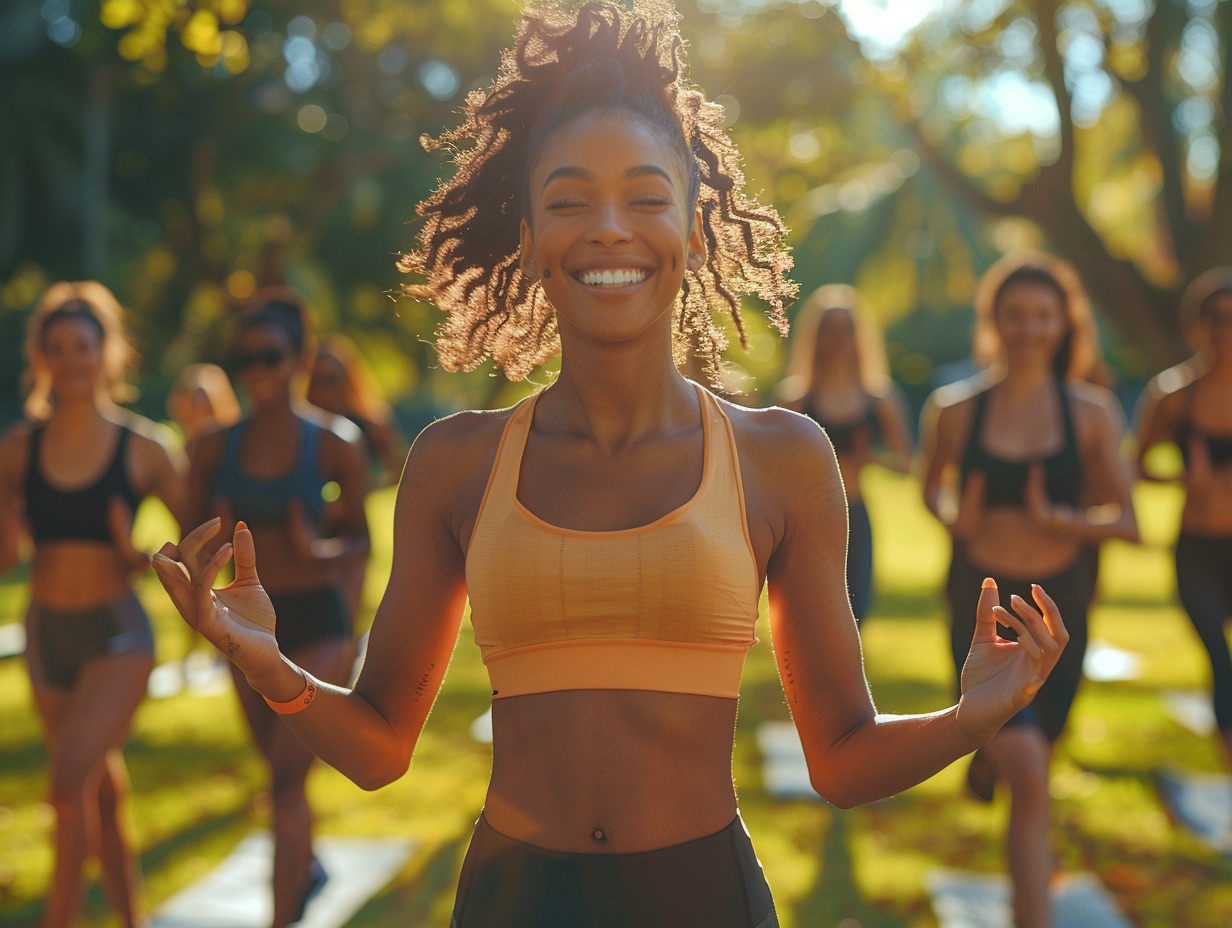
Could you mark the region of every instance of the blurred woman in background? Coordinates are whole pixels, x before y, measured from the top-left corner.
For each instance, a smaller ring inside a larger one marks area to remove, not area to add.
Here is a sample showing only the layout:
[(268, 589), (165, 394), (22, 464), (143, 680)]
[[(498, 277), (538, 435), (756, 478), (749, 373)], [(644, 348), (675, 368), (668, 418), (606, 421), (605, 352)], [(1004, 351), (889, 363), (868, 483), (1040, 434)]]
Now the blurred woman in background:
[[(348, 421), (308, 406), (302, 392), (313, 358), (311, 317), (301, 298), (287, 289), (259, 291), (242, 315), (232, 355), (234, 373), (249, 402), (249, 415), (233, 426), (202, 436), (191, 459), (190, 512), (197, 523), (217, 514), (229, 528), (243, 521), (262, 546), (264, 587), (284, 618), (277, 637), (283, 652), (324, 680), (347, 683), (355, 653), (351, 621), (341, 584), (347, 570), (365, 561), (369, 546), (364, 504), (368, 484), (360, 431)], [(270, 769), (273, 812), (273, 928), (280, 928), (299, 920), (311, 895), (326, 879), (312, 852), (312, 817), (305, 793), (305, 782), (314, 757), (238, 673), (234, 675), (237, 694), (256, 743)]]
[(983, 277), (976, 297), (976, 356), (987, 372), (935, 391), (925, 406), (921, 432), (926, 462), (924, 502), (953, 535), (953, 555), (946, 589), (952, 613), (951, 644), (956, 668), (961, 670), (969, 649), (973, 600), (966, 586), (991, 575), (1003, 592), (1027, 592), (1029, 577), (1040, 577), (1066, 617), (1071, 640), (1054, 671), (1028, 708), (1017, 714), (972, 760), (967, 781), (976, 797), (991, 800), (996, 779), (1006, 780), (1010, 790), (1007, 860), (1013, 889), (1013, 914), (1019, 928), (1051, 925), (1048, 770), (1053, 744), (1060, 737), (1080, 681), (1086, 644), (1091, 560), (1084, 547), (1110, 537), (1137, 540), (1127, 469), (1119, 454), (1122, 418), (1109, 391), (1082, 380), (1092, 354), (1088, 303), (1074, 269), (1049, 255), (1031, 254), (1004, 258)]
[(396, 482), (401, 472), (407, 444), (394, 419), (392, 408), (382, 395), (368, 364), (353, 342), (344, 335), (335, 332), (321, 338), (309, 381), (307, 399), (310, 404), (356, 423), (363, 435), (377, 486)]
[(877, 462), (900, 473), (907, 473), (911, 464), (912, 444), (904, 399), (887, 374), (886, 358), (879, 331), (860, 304), (856, 291), (848, 285), (832, 284), (814, 291), (806, 300), (795, 321), (789, 375), (779, 387), (783, 404), (810, 417), (825, 429), (837, 456), (848, 504), (847, 586), (857, 623), (865, 616), (872, 596), (873, 554), (871, 523), (860, 486), (860, 475), (866, 465)]
[(138, 359), (123, 330), (123, 311), (113, 294), (100, 283), (56, 283), (44, 294), (29, 322), (25, 347), (26, 418), (0, 437), (0, 570), (16, 568), (26, 537), (33, 543), (26, 654), (34, 701), (46, 731), (50, 766), (50, 801), (56, 815), (55, 860), (42, 926), (60, 928), (77, 923), (82, 916), (84, 867), (88, 856), (99, 857), (105, 891), (122, 922), (129, 927), (148, 923), (141, 902), (139, 866), (122, 813), (129, 784), (121, 750), (154, 662), (154, 641), (150, 621), (132, 589), (133, 574), (149, 567), (149, 557), (134, 548), (130, 533), (136, 509), (146, 496), (157, 496), (178, 519), (182, 514), (186, 461), (169, 430), (121, 408), (117, 402), (132, 398), (124, 380)]
[(1186, 493), (1176, 551), (1177, 585), (1180, 599), (1209, 658), (1212, 674), (1212, 696), (1217, 733), (1228, 762), (1232, 765), (1232, 660), (1225, 629), (1232, 612), (1232, 268), (1216, 268), (1196, 278), (1181, 297), (1182, 318), (1195, 356), (1155, 377), (1144, 392), (1137, 418), (1138, 464), (1144, 479), (1162, 479), (1147, 466), (1146, 454), (1159, 443), (1171, 442), (1179, 447), (1185, 465), (1180, 478)]

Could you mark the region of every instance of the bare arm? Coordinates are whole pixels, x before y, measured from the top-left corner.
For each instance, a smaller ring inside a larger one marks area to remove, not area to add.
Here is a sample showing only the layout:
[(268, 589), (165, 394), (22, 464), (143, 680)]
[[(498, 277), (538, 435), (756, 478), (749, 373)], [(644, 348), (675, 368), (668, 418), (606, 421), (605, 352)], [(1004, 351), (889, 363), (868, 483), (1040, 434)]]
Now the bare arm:
[[(416, 442), (399, 488), (395, 512), (393, 568), (387, 589), (375, 616), (366, 661), (354, 691), (313, 681), (318, 693), (310, 708), (284, 719), (312, 751), (365, 789), (375, 789), (396, 779), (407, 769), (416, 743), (444, 677), (460, 627), (465, 600), (464, 557), (449, 523), (453, 498), (440, 475), (459, 472), (459, 462), (451, 458), (449, 442), (432, 437), (432, 426)], [(218, 527), (214, 522), (195, 531), (178, 546), (165, 545), (154, 566), (181, 614), (235, 663), (256, 690), (277, 703), (293, 700), (305, 690), (307, 675), (281, 655), (273, 638), (274, 616), (258, 580), (251, 534), (242, 529), (235, 534), (236, 580), (226, 588), (211, 594), (212, 580), (231, 555), (231, 545), (225, 545), (207, 562), (202, 557), (206, 537)]]
[(19, 423), (0, 436), (0, 574), (14, 570), (20, 563), (22, 543), (26, 534), (24, 524), (20, 514), (24, 511), (24, 493), (22, 485), (29, 448), (29, 427), (24, 423)]
[[(859, 639), (845, 594), (845, 503), (834, 454), (818, 429), (769, 456), (778, 460), (764, 477), (780, 488), (784, 530), (769, 562), (771, 628), (783, 686), (803, 744), (813, 787), (832, 803), (845, 807), (887, 796), (917, 783), (988, 741), (1006, 719), (1028, 703), (1058, 657), (1067, 635), (1050, 601), (1047, 621), (1035, 609), (1015, 601), (1015, 616), (995, 606), (995, 586), (983, 591), (972, 654), (963, 673), (964, 693), (958, 705), (927, 715), (891, 716), (878, 714), (864, 677)], [(994, 631), (997, 620), (1020, 631), (1020, 643), (999, 639)]]
[(1145, 480), (1159, 482), (1181, 482), (1183, 474), (1171, 478), (1158, 475), (1146, 467), (1146, 458), (1149, 451), (1157, 445), (1176, 441), (1178, 436), (1177, 412), (1179, 391), (1170, 392), (1164, 389), (1163, 382), (1167, 380), (1166, 372), (1150, 380), (1140, 397), (1135, 417), (1136, 467), (1138, 476)]
[(886, 395), (875, 399), (875, 409), (886, 450), (877, 457), (880, 464), (905, 475), (910, 472), (913, 451), (905, 401), (900, 391), (892, 384)]

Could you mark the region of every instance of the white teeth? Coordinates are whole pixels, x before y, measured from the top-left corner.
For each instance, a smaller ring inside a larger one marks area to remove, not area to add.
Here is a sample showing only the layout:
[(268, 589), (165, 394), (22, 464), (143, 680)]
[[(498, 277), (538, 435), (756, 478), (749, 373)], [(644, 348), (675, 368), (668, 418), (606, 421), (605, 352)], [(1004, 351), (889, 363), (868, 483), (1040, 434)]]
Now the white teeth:
[(639, 283), (646, 278), (646, 270), (634, 268), (621, 268), (619, 269), (587, 270), (578, 275), (578, 279), (584, 284), (589, 286), (612, 287), (626, 286)]

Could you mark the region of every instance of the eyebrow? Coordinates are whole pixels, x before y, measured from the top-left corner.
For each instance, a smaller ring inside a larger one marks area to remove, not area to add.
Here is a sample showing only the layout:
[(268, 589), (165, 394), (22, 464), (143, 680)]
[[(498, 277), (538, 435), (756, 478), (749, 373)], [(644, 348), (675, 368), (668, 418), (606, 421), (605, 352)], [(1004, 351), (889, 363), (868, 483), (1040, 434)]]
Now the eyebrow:
[[(563, 166), (552, 171), (545, 180), (543, 185), (544, 189), (556, 179), (573, 179), (588, 181), (594, 178), (593, 173), (584, 167), (576, 166)], [(625, 173), (625, 179), (634, 179), (646, 176), (658, 176), (671, 183), (672, 179), (668, 172), (656, 165), (649, 164), (631, 167)]]

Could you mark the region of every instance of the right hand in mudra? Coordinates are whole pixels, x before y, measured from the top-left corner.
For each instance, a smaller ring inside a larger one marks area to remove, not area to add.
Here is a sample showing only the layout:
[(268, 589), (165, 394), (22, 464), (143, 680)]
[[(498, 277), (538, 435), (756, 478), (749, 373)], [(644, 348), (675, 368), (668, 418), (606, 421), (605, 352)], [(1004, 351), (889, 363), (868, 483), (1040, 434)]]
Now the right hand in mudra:
[[(221, 529), (221, 520), (216, 518), (192, 530), (178, 545), (167, 542), (153, 558), (153, 568), (177, 609), (186, 622), (232, 660), (248, 678), (275, 668), (283, 660), (274, 635), (275, 615), (270, 599), (260, 583), (256, 568), (256, 554), (252, 535), (244, 523), (237, 523), (232, 543), (225, 543), (209, 555), (210, 542)], [(228, 586), (215, 590), (213, 585), (220, 571), (233, 556), (235, 564), (235, 578)]]

